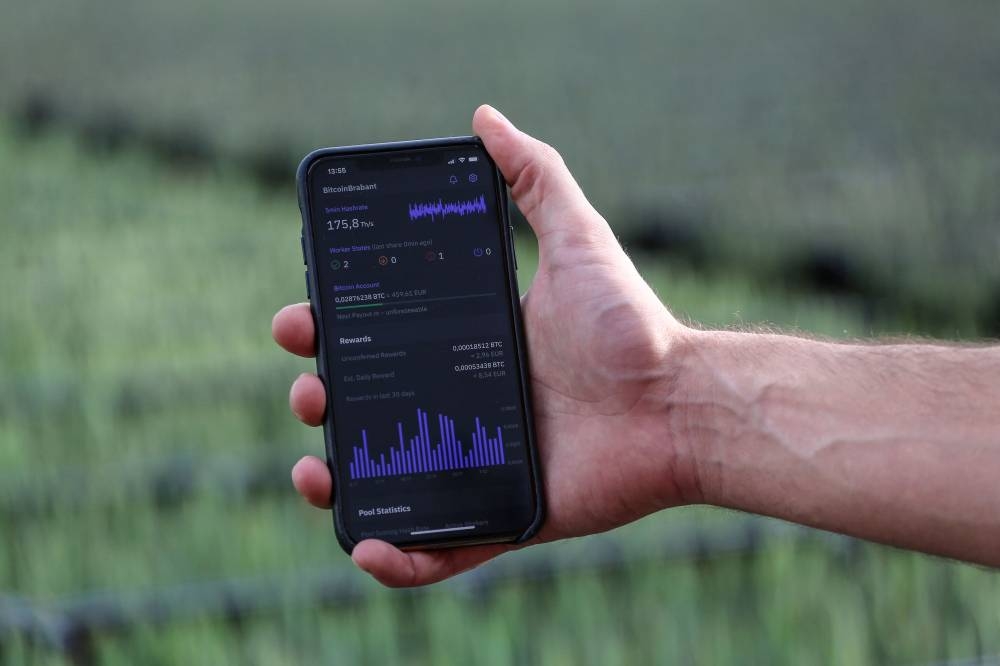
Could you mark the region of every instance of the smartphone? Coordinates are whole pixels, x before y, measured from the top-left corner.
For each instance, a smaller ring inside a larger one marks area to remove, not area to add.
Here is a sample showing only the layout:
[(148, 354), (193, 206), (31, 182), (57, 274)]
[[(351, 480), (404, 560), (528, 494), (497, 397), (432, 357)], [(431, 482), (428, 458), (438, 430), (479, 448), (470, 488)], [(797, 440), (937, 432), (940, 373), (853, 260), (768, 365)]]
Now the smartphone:
[(377, 538), (407, 549), (527, 540), (541, 527), (544, 510), (534, 433), (507, 187), (478, 137), (458, 137), (322, 149), (305, 156), (297, 173), (306, 287), (317, 329), (317, 369), (328, 396), (324, 427), (327, 462), (334, 480), (333, 514), (337, 539), (348, 553), (362, 539)]

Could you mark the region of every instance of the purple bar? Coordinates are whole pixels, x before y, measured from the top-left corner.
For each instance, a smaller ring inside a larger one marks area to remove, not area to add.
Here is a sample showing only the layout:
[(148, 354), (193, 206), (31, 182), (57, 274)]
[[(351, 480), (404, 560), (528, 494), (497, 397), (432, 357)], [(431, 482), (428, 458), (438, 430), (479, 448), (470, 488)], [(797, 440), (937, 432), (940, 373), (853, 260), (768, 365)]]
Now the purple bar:
[(354, 464), (356, 464), (352, 461), (349, 465), (349, 470), (350, 478), (353, 480), (355, 478), (354, 469)]
[(386, 469), (386, 464), (384, 454), (380, 454), (380, 458), (379, 473), (381, 475), (385, 475)]
[(426, 458), (425, 452), (422, 445), (422, 441), (419, 433), (415, 440), (415, 445), (417, 448), (418, 453), (421, 463), (421, 471), (425, 472), (429, 471), (429, 467), (428, 462)]
[(430, 471), (429, 461), (427, 457), (427, 452), (424, 446), (423, 423), (422, 412), (418, 407), (417, 411), (418, 429), (417, 443), (420, 451), (420, 455), (423, 465), (422, 471), (426, 472)]
[(406, 461), (405, 452), (404, 439), (402, 431), (402, 426), (401, 422), (397, 422), (397, 430), (399, 446), (399, 453), (403, 472), (406, 472)]
[(497, 437), (499, 456), (499, 464), (505, 464), (505, 454), (502, 437), (502, 432), (500, 427), (498, 425), (497, 430)]
[(363, 464), (365, 468), (364, 475), (366, 478), (371, 476), (371, 461), (369, 455), (367, 441), (366, 431), (362, 430), (363, 447), (364, 455), (363, 460)]
[(480, 454), (483, 461), (483, 465), (489, 464), (486, 459), (486, 454), (488, 443), (488, 439), (486, 433), (485, 427), (480, 424), (477, 418), (477, 425), (479, 429), (480, 433), (480, 439), (481, 449)]
[[(439, 432), (440, 436), (437, 448), (438, 452), (443, 452), (445, 444), (444, 430), (443, 421), (444, 423), (444, 418), (439, 412), (438, 417), (438, 424)], [(446, 464), (441, 467), (446, 468)], [(445, 462), (443, 458), (441, 462)]]
[(425, 472), (425, 467), (419, 444), (420, 436), (419, 437), (420, 412), (419, 408), (416, 410), (418, 426), (418, 432), (416, 436), (411, 439), (411, 446), (414, 452), (415, 459), (417, 463), (417, 471), (421, 472)]
[(423, 440), (429, 466), (433, 472), (434, 470), (434, 465), (433, 450), (431, 444), (429, 433), (429, 426), (426, 412), (422, 412), (422, 424)]
[(417, 414), (418, 428), (418, 432), (414, 439), (414, 444), (420, 464), (420, 471), (424, 472), (428, 471), (428, 467), (422, 444), (422, 429), (419, 409)]
[(428, 416), (426, 412), (423, 413), (424, 425), (424, 431), (425, 445), (432, 470), (433, 471), (437, 471), (436, 467), (436, 463), (434, 455), (434, 450), (429, 433), (429, 425)]
[(480, 445), (479, 438), (478, 427), (477, 430), (473, 435), (473, 448), (471, 452), (471, 458), (472, 466), (479, 466), (479, 449)]
[(445, 449), (448, 453), (448, 467), (454, 469), (458, 467), (458, 456), (455, 455), (455, 438), (451, 436), (451, 427), (449, 424), (450, 419), (446, 416), (444, 419), (444, 433)]
[(461, 467), (461, 449), (460, 445), (457, 441), (454, 432), (454, 421), (448, 418), (447, 426), (449, 439), (451, 443), (452, 458), (453, 462), (453, 467), (457, 468)]
[(452, 469), (457, 469), (460, 463), (459, 460), (459, 455), (451, 425), (451, 420), (446, 418), (446, 435), (448, 439), (448, 443), (449, 457)]
[(454, 469), (450, 440), (448, 434), (448, 429), (447, 425), (448, 417), (444, 416), (441, 420), (441, 447), (444, 469), (449, 470)]
[(391, 473), (395, 475), (399, 473), (398, 470), (397, 454), (396, 449), (392, 448), (390, 449), (391, 455)]
[(485, 464), (485, 462), (483, 454), (485, 450), (485, 434), (479, 418), (476, 417), (475, 422), (477, 437), (477, 449), (476, 453), (477, 465), (481, 466)]
[(459, 458), (459, 451), (457, 446), (455, 446), (455, 431), (452, 427), (451, 419), (445, 417), (444, 424), (444, 432), (445, 436), (448, 440), (448, 459), (451, 460), (451, 469), (458, 469), (461, 464), (461, 460)]

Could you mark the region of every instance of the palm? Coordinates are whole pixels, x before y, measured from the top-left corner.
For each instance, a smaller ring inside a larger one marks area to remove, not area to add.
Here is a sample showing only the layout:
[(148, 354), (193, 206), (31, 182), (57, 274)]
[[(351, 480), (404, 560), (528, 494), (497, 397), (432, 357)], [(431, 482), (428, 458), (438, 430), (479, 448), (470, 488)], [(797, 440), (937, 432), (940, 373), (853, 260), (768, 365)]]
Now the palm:
[(607, 228), (595, 230), (596, 238), (581, 237), (553, 246), (543, 241), (538, 272), (522, 303), (528, 339), (532, 388), (549, 513), (542, 540), (602, 531), (637, 518), (667, 503), (677, 503), (680, 498), (657, 496), (654, 501), (633, 500), (637, 483), (664, 488), (663, 470), (652, 469), (644, 455), (653, 446), (666, 447), (654, 430), (638, 431), (645, 400), (658, 381), (665, 341), (671, 326), (678, 325), (661, 306), (612, 237)]

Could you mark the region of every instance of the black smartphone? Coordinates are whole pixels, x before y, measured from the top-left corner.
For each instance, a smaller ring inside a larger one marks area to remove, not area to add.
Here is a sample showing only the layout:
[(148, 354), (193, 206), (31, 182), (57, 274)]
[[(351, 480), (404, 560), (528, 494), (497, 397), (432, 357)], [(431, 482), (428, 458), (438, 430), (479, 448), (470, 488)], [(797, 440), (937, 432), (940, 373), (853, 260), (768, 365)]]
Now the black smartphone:
[(328, 395), (324, 431), (328, 466), (334, 478), (334, 522), (338, 540), (348, 553), (361, 539), (378, 538), (407, 549), (528, 540), (540, 527), (544, 510), (534, 432), (506, 185), (478, 137), (450, 138), (322, 149), (305, 156), (297, 173), (307, 291), (317, 329), (317, 368)]

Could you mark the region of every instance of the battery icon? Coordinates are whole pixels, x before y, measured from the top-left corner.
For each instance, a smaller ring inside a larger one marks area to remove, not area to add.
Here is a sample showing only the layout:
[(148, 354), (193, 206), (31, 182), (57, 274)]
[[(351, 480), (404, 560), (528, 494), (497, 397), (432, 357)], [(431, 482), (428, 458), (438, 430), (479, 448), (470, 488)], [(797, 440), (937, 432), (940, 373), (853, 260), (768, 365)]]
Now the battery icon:
[(478, 160), (478, 156), (471, 156), (467, 158), (469, 162), (477, 162)]

